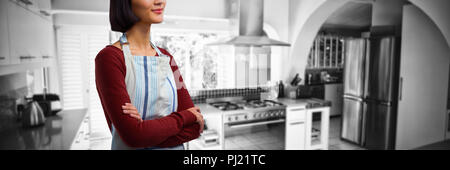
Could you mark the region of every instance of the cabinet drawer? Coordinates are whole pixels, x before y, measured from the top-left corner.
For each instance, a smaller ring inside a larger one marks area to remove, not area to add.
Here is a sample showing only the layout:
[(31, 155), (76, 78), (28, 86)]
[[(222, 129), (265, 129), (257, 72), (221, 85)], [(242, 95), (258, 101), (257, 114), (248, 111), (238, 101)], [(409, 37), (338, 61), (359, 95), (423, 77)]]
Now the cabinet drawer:
[(292, 121), (305, 120), (306, 118), (306, 112), (305, 108), (301, 107), (302, 108), (289, 108), (288, 106), (287, 111), (287, 113), (286, 118), (288, 122)]
[(305, 123), (303, 122), (290, 122), (292, 123), (287, 123), (286, 128), (285, 150), (301, 150), (305, 149)]

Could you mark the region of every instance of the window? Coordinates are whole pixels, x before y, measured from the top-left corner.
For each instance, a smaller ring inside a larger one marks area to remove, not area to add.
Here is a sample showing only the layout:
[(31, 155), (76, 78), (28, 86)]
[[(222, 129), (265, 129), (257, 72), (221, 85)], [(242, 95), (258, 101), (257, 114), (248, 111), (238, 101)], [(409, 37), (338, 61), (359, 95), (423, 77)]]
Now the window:
[(107, 124), (96, 88), (95, 81), (95, 58), (99, 51), (109, 44), (110, 37), (109, 32), (109, 28), (105, 27), (85, 26), (78, 26), (64, 25), (57, 28), (57, 40), (60, 71), (61, 75), (60, 78), (62, 94), (61, 96), (64, 109), (82, 109), (87, 108), (89, 119), (89, 126), (90, 140), (95, 140), (93, 142), (98, 139), (107, 139), (112, 138)]
[(208, 32), (176, 30), (159, 29), (161, 30), (152, 30), (152, 40), (156, 45), (169, 51), (176, 61), (188, 89), (192, 90), (205, 89), (225, 88), (232, 86), (233, 77), (232, 74), (234, 74), (233, 68), (234, 64), (230, 63), (230, 59), (234, 56), (230, 47), (216, 46), (208, 46), (207, 44), (230, 38), (230, 32)]
[(83, 54), (82, 49), (82, 36), (80, 31), (71, 30), (66, 27), (60, 27), (57, 31), (58, 51), (60, 71), (61, 71), (62, 97), (63, 105), (64, 109), (75, 109), (86, 108), (84, 96), (85, 92), (83, 84), (82, 61)]

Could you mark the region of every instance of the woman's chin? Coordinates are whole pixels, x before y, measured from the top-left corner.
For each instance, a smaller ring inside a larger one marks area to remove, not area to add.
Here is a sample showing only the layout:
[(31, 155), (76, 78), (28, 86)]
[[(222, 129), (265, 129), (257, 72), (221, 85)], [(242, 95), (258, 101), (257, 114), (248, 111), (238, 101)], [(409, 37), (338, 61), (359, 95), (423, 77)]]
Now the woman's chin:
[(162, 18), (161, 20), (159, 20), (152, 23), (158, 24), (163, 22)]
[(159, 15), (161, 16), (153, 17), (151, 19), (151, 23), (156, 23), (157, 24), (163, 22), (163, 15)]

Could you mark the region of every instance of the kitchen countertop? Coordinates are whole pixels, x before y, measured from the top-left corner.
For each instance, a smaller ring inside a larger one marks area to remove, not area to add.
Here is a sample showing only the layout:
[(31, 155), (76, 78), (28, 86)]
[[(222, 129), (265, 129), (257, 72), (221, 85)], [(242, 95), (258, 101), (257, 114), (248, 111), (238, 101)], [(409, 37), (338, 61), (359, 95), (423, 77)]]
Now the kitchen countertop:
[[(314, 100), (315, 102), (319, 101), (328, 102), (325, 100), (314, 98), (295, 99), (287, 98), (278, 98), (273, 101), (275, 101), (279, 102), (289, 107), (306, 107), (311, 100)], [(222, 111), (206, 103), (205, 103), (196, 104), (196, 106), (200, 108), (201, 112), (204, 114), (221, 114), (222, 112)]]
[(87, 112), (87, 109), (82, 109), (78, 110), (64, 110), (57, 113), (57, 115), (49, 117), (46, 117), (46, 121), (44, 125), (36, 127), (30, 128), (25, 128), (21, 126), (21, 122), (17, 122), (16, 126), (0, 132), (1, 139), (0, 142), (0, 149), (23, 150), (21, 149), (32, 150), (66, 150), (70, 149), (70, 147), (75, 137), (79, 127), (81, 123)]
[(277, 101), (286, 105), (289, 107), (307, 107), (308, 103), (315, 102), (331, 102), (326, 100), (315, 98), (307, 98), (299, 99), (283, 98), (279, 98), (274, 100)]
[(199, 104), (194, 105), (198, 107), (199, 107), (202, 114), (221, 114), (222, 112), (222, 111), (206, 103), (201, 103)]
[(279, 98), (274, 100), (275, 101), (282, 103), (287, 106), (290, 107), (306, 107), (306, 106), (308, 103), (309, 99), (297, 99), (283, 98)]

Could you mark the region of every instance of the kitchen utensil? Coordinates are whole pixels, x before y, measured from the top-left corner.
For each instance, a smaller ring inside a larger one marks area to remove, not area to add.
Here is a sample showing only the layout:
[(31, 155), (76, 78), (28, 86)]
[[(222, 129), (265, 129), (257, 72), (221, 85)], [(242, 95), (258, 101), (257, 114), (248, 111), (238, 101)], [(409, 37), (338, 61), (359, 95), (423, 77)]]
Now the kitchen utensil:
[(38, 102), (42, 109), (44, 114), (46, 117), (56, 115), (56, 113), (57, 113), (62, 110), (60, 100), (58, 95), (49, 93), (47, 94), (39, 94), (33, 95), (33, 100)]
[(291, 82), (290, 85), (292, 86), (296, 86), (301, 82), (301, 78), (300, 78), (298, 73), (297, 73), (294, 78)]
[(283, 98), (284, 96), (284, 86), (283, 81), (279, 81), (281, 82), (277, 85), (279, 86), (278, 89), (278, 98)]
[(34, 101), (29, 101), (31, 102), (28, 102), (22, 114), (22, 125), (25, 127), (32, 127), (42, 125), (44, 124), (46, 119), (45, 118), (43, 112), (43, 111), (39, 105), (38, 102)]

